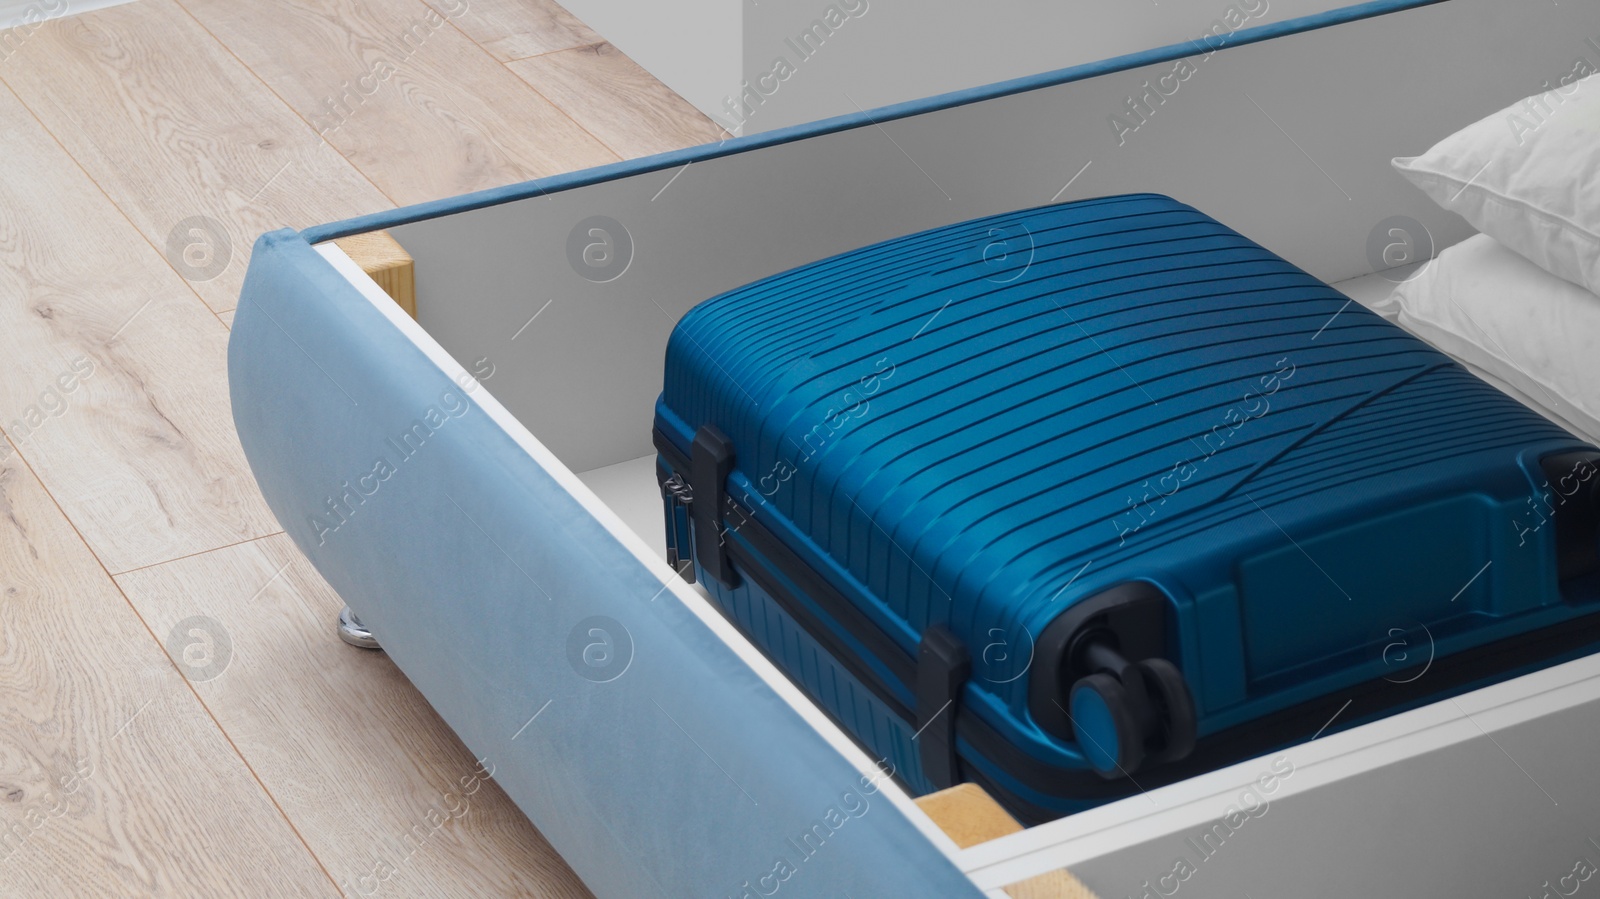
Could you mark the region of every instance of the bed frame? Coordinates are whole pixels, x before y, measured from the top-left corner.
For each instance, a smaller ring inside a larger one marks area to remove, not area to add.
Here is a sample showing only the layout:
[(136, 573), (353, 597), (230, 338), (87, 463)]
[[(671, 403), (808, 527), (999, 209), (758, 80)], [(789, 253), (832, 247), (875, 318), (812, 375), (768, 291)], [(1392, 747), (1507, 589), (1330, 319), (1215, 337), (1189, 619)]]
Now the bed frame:
[[(268, 233), (257, 243), (233, 325), (228, 365), (237, 430), (263, 493), (290, 537), (597, 896), (1001, 896), (1004, 885), (1067, 865), (1104, 896), (1183, 895), (1533, 895), (1600, 845), (1600, 782), (1560, 739), (1593, 741), (1600, 709), (1600, 661), (1585, 657), (1375, 722), (1341, 720), (1336, 700), (1320, 739), (960, 851), (895, 782), (665, 563), (649, 436), (667, 334), (695, 302), (763, 276), (895, 235), (1053, 201), (1135, 191), (1161, 191), (1200, 208), (1326, 281), (1383, 282), (1386, 264), (1422, 259), (1472, 232), (1404, 182), (1387, 164), (1560, 78), (1580, 55), (1600, 63), (1600, 7), (1578, 4), (1383, 0), (1099, 63), (309, 229)], [(385, 228), (415, 260), (417, 319), (411, 319), (332, 240)], [(999, 235), (1007, 252), (1027, 252), (1024, 235)], [(1493, 840), (1502, 848), (1493, 864), (1472, 848)], [(1250, 825), (1269, 808), (1279, 825)]]

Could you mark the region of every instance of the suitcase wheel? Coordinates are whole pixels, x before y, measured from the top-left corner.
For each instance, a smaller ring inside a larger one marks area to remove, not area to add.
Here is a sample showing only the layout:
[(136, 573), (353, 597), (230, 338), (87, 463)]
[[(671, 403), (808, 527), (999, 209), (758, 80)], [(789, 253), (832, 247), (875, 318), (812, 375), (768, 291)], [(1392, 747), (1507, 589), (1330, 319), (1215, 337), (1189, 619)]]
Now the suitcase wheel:
[(1107, 673), (1095, 673), (1082, 678), (1073, 685), (1069, 698), (1070, 714), (1077, 743), (1093, 769), (1107, 779), (1129, 774), (1138, 767), (1144, 756), (1143, 739), (1128, 692), (1119, 680)]
[(1108, 781), (1131, 776), (1141, 767), (1174, 763), (1189, 756), (1196, 746), (1199, 717), (1193, 695), (1181, 671), (1170, 659), (1177, 648), (1169, 644), (1175, 632), (1168, 595), (1150, 581), (1128, 581), (1079, 600), (1045, 627), (1036, 641), (1036, 675), (1029, 686), (1029, 711), (1042, 729), (1056, 739), (1073, 744), (1089, 768)]
[(1130, 663), (1113, 644), (1115, 638), (1102, 632), (1091, 631), (1084, 636), (1083, 656), (1090, 673), (1078, 679), (1069, 692), (1069, 714), (1076, 743), (1091, 767), (1106, 780), (1130, 775), (1144, 763), (1164, 763), (1185, 758), (1194, 748), (1197, 729), (1197, 715), (1192, 696), (1180, 671), (1167, 658), (1153, 657)]
[(1153, 763), (1173, 761), (1186, 757), (1194, 748), (1197, 730), (1197, 715), (1192, 696), (1181, 673), (1173, 663), (1163, 658), (1152, 658), (1136, 663), (1144, 675), (1145, 683), (1163, 726), (1163, 744), (1158, 751), (1151, 753), (1149, 760)]

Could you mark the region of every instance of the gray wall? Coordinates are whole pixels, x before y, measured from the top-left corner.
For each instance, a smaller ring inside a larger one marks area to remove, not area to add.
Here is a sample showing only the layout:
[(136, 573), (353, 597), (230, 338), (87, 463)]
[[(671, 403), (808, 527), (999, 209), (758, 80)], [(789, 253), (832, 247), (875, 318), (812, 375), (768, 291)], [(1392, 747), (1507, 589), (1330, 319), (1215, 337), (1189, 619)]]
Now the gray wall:
[(1032, 0), (977, 5), (959, 0), (684, 0), (675, 4), (630, 0), (567, 0), (566, 7), (684, 98), (735, 134), (749, 134), (1105, 59), (1351, 5), (1349, 0), (1089, 0), (1077, 3)]
[[(1093, 0), (1065, 3), (1058, 0), (1020, 0), (980, 4), (956, 0), (790, 0), (746, 6), (743, 34), (743, 78), (757, 92), (732, 115), (719, 96), (716, 109), (700, 108), (729, 128), (742, 123), (747, 134), (1073, 66), (1191, 40), (1350, 5), (1350, 0)], [(765, 78), (772, 95), (762, 96), (762, 76), (786, 70), (777, 62), (781, 57), (793, 69), (787, 77)]]

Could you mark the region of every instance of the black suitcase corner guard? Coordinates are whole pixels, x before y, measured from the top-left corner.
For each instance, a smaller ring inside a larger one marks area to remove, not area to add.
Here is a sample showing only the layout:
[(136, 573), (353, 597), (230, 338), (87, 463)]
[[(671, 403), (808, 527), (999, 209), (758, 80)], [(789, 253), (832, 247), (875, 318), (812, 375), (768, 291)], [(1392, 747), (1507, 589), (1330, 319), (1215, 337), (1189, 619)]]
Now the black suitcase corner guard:
[(1558, 579), (1564, 583), (1600, 572), (1600, 477), (1595, 476), (1600, 470), (1600, 454), (1591, 451), (1550, 454), (1539, 461), (1549, 493), (1542, 500), (1549, 509), (1555, 528)]
[(971, 664), (969, 652), (948, 627), (936, 623), (922, 635), (917, 655), (916, 711), (918, 752), (924, 776), (936, 789), (945, 789), (960, 782), (956, 738), (960, 694), (970, 674)]
[(695, 558), (706, 574), (726, 588), (736, 588), (741, 581), (731, 562), (720, 516), (727, 499), (726, 484), (735, 462), (734, 450), (730, 439), (714, 426), (706, 425), (697, 430), (691, 449), (689, 485), (696, 500), (690, 506), (690, 518)]

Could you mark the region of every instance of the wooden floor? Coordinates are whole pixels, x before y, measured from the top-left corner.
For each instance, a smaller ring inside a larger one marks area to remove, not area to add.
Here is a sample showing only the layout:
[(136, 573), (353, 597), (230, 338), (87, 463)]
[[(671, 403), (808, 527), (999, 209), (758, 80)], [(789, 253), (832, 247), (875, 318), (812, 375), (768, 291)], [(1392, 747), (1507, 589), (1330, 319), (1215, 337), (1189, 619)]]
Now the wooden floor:
[(341, 645), (331, 626), (342, 603), (289, 542), (259, 495), (232, 428), (224, 364), (228, 327), (254, 237), (275, 227), (299, 227), (719, 139), (722, 131), (553, 2), (534, 0), (142, 0), (0, 34), (0, 588), (0, 896), (587, 896), (585, 889), (385, 656)]

